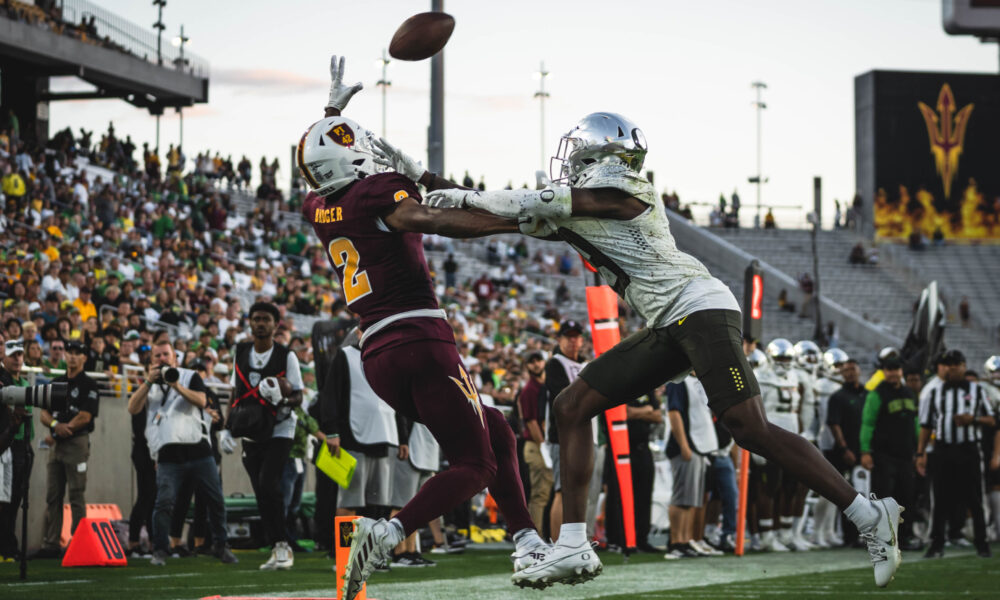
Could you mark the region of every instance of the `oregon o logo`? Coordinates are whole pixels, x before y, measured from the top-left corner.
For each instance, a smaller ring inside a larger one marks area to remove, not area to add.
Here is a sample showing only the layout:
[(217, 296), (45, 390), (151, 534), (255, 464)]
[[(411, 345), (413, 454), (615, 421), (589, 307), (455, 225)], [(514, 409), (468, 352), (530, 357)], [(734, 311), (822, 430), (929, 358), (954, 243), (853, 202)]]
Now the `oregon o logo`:
[(551, 202), (554, 198), (554, 191), (550, 189), (546, 189), (541, 192), (540, 197), (543, 202)]

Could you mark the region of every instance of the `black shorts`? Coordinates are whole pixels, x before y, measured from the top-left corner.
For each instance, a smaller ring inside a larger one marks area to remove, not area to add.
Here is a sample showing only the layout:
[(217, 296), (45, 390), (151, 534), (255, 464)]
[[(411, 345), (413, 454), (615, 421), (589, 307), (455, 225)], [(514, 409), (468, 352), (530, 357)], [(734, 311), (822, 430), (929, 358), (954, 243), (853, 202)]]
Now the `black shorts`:
[(641, 330), (623, 340), (586, 366), (579, 376), (593, 388), (613, 401), (624, 402), (637, 398), (692, 369), (705, 388), (711, 410), (719, 416), (728, 408), (760, 394), (759, 386), (743, 352), (740, 312), (730, 310), (714, 309), (695, 312), (677, 322), (661, 328)]

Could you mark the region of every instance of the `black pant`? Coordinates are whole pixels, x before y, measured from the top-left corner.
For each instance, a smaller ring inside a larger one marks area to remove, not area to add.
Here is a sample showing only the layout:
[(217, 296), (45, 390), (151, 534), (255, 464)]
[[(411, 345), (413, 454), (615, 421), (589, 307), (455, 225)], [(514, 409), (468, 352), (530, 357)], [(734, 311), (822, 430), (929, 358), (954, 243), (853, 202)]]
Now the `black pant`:
[[(965, 524), (966, 515), (960, 509), (955, 502), (950, 511), (946, 514), (947, 526), (947, 539), (952, 540), (962, 537), (961, 530)], [(930, 490), (935, 490), (936, 497), (936, 482), (939, 478), (939, 474), (944, 467), (942, 463), (942, 455), (935, 452), (930, 452), (927, 460), (928, 468), (928, 474), (930, 481), (929, 486)], [(928, 506), (933, 507), (934, 501), (928, 501)]]
[[(872, 456), (874, 463), (871, 478), (871, 491), (879, 498), (891, 496), (903, 507), (910, 507), (913, 503), (915, 492), (915, 470), (912, 459), (897, 458), (884, 453), (876, 452)], [(900, 537), (905, 540), (909, 538), (912, 530), (912, 519), (906, 518), (900, 526)]]
[(24, 487), (27, 483), (28, 475), (28, 453), (30, 449), (30, 442), (20, 441), (14, 441), (11, 445), (13, 474), (10, 503), (0, 503), (0, 556), (13, 558), (19, 555), (19, 546), (15, 531), (18, 510), (21, 505), (24, 494)]
[(974, 443), (952, 445), (936, 444), (934, 450), (937, 467), (933, 481), (934, 497), (934, 511), (931, 541), (932, 548), (942, 548), (945, 540), (945, 527), (954, 514), (964, 515), (968, 509), (972, 513), (975, 544), (980, 547), (986, 544), (986, 530), (982, 502), (981, 459), (978, 446)]
[(194, 501), (194, 512), (191, 530), (191, 537), (206, 539), (205, 544), (210, 544), (212, 540), (208, 539), (207, 512), (205, 506), (205, 501), (203, 493), (196, 489), (196, 481), (190, 477), (184, 480), (177, 494), (173, 512), (171, 516), (170, 537), (175, 538), (182, 538), (183, 528), (193, 497)]
[(289, 438), (273, 438), (265, 442), (252, 442), (243, 440), (243, 463), (253, 486), (257, 504), (266, 537), (265, 544), (273, 545), (281, 541), (288, 541), (285, 520), (286, 513), (281, 483), (284, 468), (289, 456), (293, 440)]
[(316, 508), (315, 512), (316, 538), (318, 548), (332, 550), (334, 546), (334, 520), (338, 497), (338, 486), (324, 473), (316, 467), (315, 480)]
[(129, 519), (129, 543), (139, 543), (141, 529), (145, 524), (149, 536), (152, 537), (152, 517), (155, 504), (157, 486), (156, 481), (156, 471), (155, 464), (151, 458), (147, 447), (143, 445), (142, 447), (134, 448), (131, 456), (136, 475), (136, 498)]
[[(651, 508), (653, 488), (655, 476), (655, 468), (652, 454), (648, 445), (630, 448), (630, 461), (632, 472), (632, 480), (636, 541), (637, 545), (644, 546), (648, 544), (648, 536), (651, 524)], [(616, 470), (611, 473), (616, 477)]]

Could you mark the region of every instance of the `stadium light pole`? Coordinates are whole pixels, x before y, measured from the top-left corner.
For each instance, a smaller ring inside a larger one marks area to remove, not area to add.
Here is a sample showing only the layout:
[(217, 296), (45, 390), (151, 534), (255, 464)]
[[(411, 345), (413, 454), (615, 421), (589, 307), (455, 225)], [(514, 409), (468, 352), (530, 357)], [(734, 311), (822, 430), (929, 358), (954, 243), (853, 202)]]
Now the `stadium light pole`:
[(546, 78), (552, 74), (544, 68), (544, 60), (540, 64), (540, 69), (535, 74), (535, 78), (539, 80), (539, 89), (534, 95), (535, 98), (539, 98), (540, 104), (540, 145), (541, 169), (546, 171), (545, 134), (545, 100), (550, 94), (546, 92), (544, 86)]
[(387, 76), (387, 67), (391, 61), (388, 56), (386, 49), (383, 49), (381, 58), (377, 61), (377, 65), (381, 67), (382, 71), (382, 75), (380, 80), (375, 84), (382, 89), (382, 110), (381, 133), (382, 137), (386, 137), (386, 116), (387, 94), (387, 89), (391, 84)]
[[(172, 45), (179, 47), (179, 56), (175, 59), (174, 63), (177, 69), (182, 71), (186, 68), (187, 61), (184, 57), (184, 48), (186, 44), (190, 43), (190, 38), (185, 36), (183, 23), (180, 27), (180, 35), (172, 39)], [(181, 106), (177, 106), (176, 109), (179, 116), (179, 146), (183, 146), (183, 114)]]
[(756, 218), (756, 223), (760, 225), (760, 215), (762, 203), (761, 192), (761, 187), (764, 181), (761, 174), (762, 134), (762, 116), (763, 110), (767, 108), (766, 104), (762, 99), (762, 90), (767, 89), (766, 83), (760, 81), (756, 81), (751, 84), (756, 92), (756, 100), (752, 103), (756, 110), (756, 142), (757, 146), (756, 153), (756, 175), (750, 179), (750, 182), (756, 184), (756, 201), (757, 205)]
[(162, 34), (166, 27), (162, 20), (162, 16), (163, 8), (167, 5), (167, 0), (153, 0), (152, 4), (158, 7), (158, 20), (153, 25), (154, 29), (157, 29), (157, 64), (162, 66), (162, 54), (161, 50), (162, 46)]
[[(442, 50), (431, 58), (430, 122), (428, 132), (428, 170), (437, 173), (446, 178), (444, 160), (445, 142), (444, 138), (445, 122), (444, 57), (445, 50)], [(431, 5), (432, 12), (444, 12), (444, 0), (432, 0)]]

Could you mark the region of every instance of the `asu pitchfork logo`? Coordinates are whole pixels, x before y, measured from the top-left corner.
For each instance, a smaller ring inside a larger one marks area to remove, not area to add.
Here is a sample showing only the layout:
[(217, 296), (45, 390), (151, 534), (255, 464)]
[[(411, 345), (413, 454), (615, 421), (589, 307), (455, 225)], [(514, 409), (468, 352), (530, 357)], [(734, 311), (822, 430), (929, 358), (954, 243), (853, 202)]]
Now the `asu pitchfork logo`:
[(923, 116), (929, 134), (931, 151), (935, 159), (937, 173), (942, 177), (945, 198), (949, 198), (952, 181), (958, 169), (959, 157), (963, 149), (965, 132), (974, 105), (970, 103), (964, 107), (952, 118), (956, 110), (955, 98), (949, 85), (945, 83), (940, 90), (936, 106), (937, 112), (925, 103), (918, 101), (918, 107)]
[(461, 377), (461, 380), (457, 378), (449, 376), (449, 378), (458, 386), (460, 390), (467, 399), (479, 417), (484, 429), (485, 425), (483, 411), (478, 392), (467, 371), (462, 365), (458, 366)]

